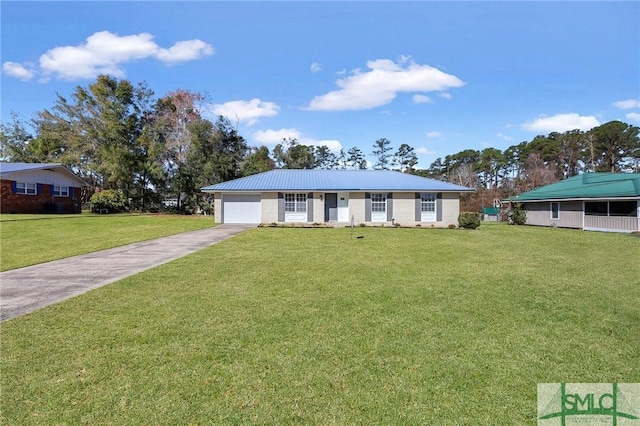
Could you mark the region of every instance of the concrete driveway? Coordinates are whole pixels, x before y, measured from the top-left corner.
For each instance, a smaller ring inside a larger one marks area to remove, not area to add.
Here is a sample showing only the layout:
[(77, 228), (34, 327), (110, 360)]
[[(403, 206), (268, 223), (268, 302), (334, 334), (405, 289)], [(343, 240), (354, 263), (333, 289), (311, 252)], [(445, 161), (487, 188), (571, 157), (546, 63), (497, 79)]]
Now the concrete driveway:
[(91, 253), (0, 273), (0, 321), (22, 315), (75, 296), (189, 254), (236, 235), (248, 229), (257, 227), (253, 224), (223, 224), (216, 227), (156, 239)]

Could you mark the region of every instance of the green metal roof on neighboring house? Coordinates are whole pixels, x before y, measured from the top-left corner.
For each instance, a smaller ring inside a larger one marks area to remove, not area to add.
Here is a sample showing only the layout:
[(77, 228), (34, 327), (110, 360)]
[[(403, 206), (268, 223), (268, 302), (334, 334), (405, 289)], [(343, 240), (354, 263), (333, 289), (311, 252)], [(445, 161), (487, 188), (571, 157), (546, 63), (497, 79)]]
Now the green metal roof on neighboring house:
[(482, 208), (483, 214), (490, 215), (495, 215), (499, 214), (500, 210), (499, 208), (493, 207), (484, 207)]
[(520, 202), (525, 201), (535, 201), (569, 199), (582, 199), (634, 197), (640, 197), (640, 173), (585, 173), (570, 178), (529, 191), (512, 198), (511, 200)]

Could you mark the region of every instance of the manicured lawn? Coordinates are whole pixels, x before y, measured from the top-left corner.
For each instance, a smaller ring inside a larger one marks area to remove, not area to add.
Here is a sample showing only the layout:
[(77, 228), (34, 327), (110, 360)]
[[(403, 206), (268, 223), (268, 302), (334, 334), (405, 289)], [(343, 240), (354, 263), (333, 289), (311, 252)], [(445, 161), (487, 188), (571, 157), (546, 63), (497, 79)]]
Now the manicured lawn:
[(78, 215), (0, 215), (0, 271), (8, 270), (127, 244), (213, 226), (212, 216), (144, 215), (121, 214), (115, 215), (100, 215), (83, 213)]
[(432, 424), (436, 425), (536, 424), (536, 387), (543, 382), (640, 382), (640, 238), (627, 235), (484, 224), (478, 231), (356, 228), (353, 239), (348, 229), (255, 229), (178, 260), (26, 316), (1, 323), (1, 423), (6, 424)]

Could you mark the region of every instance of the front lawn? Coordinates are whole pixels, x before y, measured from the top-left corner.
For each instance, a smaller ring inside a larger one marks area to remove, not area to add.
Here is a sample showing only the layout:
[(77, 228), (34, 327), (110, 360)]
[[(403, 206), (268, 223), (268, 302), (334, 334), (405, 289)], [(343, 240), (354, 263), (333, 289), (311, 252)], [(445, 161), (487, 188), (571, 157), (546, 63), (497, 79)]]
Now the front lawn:
[(8, 270), (59, 259), (146, 240), (214, 226), (212, 216), (148, 215), (122, 214), (112, 215), (101, 215), (84, 213), (79, 215), (9, 215), (5, 214), (0, 216), (0, 271)]
[(632, 236), (568, 230), (483, 224), (477, 231), (452, 230), (356, 228), (352, 237), (349, 229), (257, 228), (188, 256), (29, 315), (1, 323), (1, 422), (5, 424), (432, 424), (536, 424), (536, 384), (550, 382), (640, 382), (640, 239)]

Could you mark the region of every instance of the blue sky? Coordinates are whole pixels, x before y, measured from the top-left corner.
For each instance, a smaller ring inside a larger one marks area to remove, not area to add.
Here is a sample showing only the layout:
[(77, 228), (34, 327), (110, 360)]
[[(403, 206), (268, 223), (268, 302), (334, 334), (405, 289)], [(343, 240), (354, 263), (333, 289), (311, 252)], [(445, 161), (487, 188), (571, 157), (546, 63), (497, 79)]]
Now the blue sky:
[(396, 149), (403, 142), (416, 148), (420, 167), (428, 167), (433, 160), (466, 149), (505, 148), (541, 134), (578, 128), (585, 130), (615, 119), (640, 126), (640, 2), (157, 2), (1, 2), (1, 117), (5, 123), (13, 110), (26, 119), (55, 103), (56, 93), (69, 97), (76, 86), (89, 86), (101, 72), (136, 82), (145, 81), (158, 97), (181, 88), (209, 96), (202, 112), (211, 119), (220, 113), (239, 120), (239, 131), (253, 146), (267, 145), (270, 149), (284, 137), (295, 137), (302, 143), (328, 146), (335, 150), (357, 146), (369, 154), (376, 139), (388, 138)]

